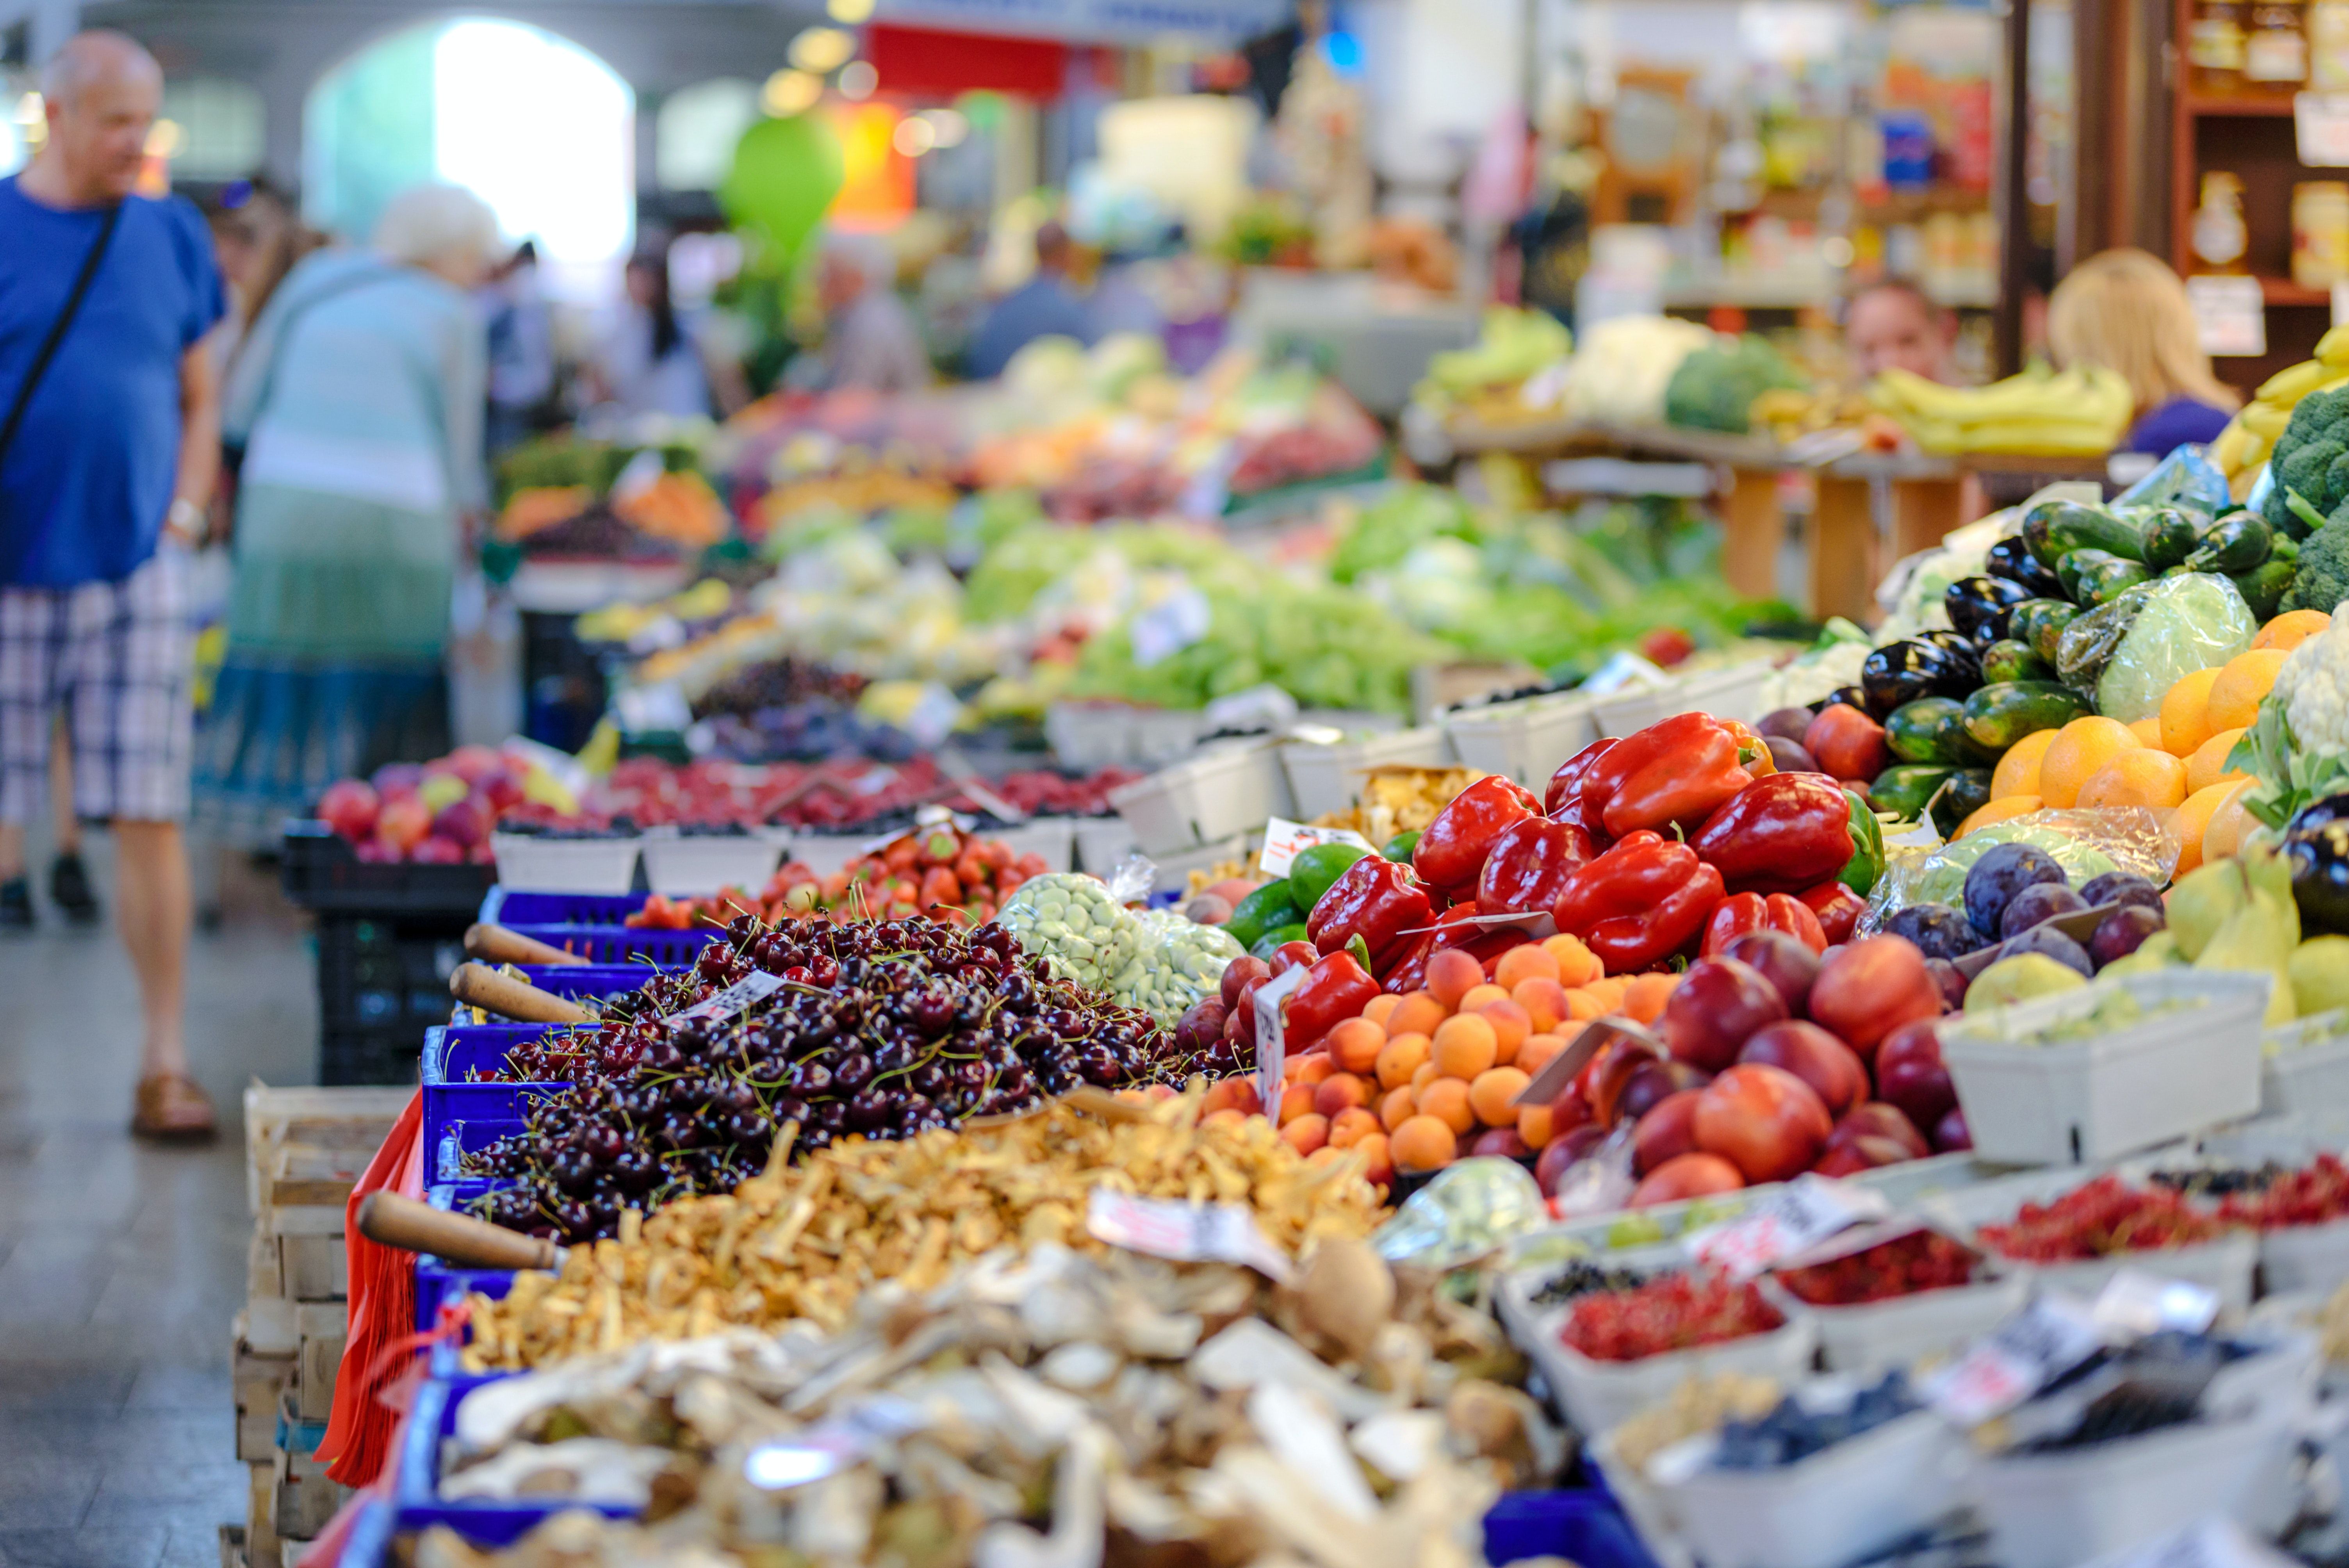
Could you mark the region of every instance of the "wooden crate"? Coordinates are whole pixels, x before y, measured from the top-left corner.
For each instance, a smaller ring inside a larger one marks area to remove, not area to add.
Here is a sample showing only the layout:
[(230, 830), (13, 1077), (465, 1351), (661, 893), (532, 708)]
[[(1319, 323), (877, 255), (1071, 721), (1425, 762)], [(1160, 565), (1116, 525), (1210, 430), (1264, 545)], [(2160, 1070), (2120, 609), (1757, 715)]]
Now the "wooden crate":
[(305, 1420), (324, 1421), (330, 1416), (335, 1386), (346, 1342), (347, 1328), (347, 1306), (341, 1302), (297, 1305), (296, 1322), (299, 1340), (298, 1370), (294, 1388), (298, 1415)]
[(236, 1454), (240, 1461), (269, 1460), (275, 1449), (281, 1401), (295, 1377), (296, 1360), (293, 1356), (262, 1356), (240, 1339), (233, 1352), (233, 1390), (236, 1417)]
[(277, 1568), (280, 1562), (280, 1538), (276, 1526), (275, 1463), (273, 1460), (253, 1462), (249, 1466), (248, 1515), (243, 1532), (245, 1554), (251, 1568)]
[(246, 1547), (246, 1532), (243, 1526), (224, 1523), (219, 1527), (218, 1541), (221, 1568), (250, 1568)]
[(324, 1236), (286, 1236), (275, 1239), (281, 1264), (278, 1294), (299, 1302), (340, 1300), (347, 1296), (347, 1266), (345, 1239), (340, 1233)]
[(247, 1141), (249, 1208), (258, 1215), (269, 1192), (264, 1184), (280, 1180), (350, 1181), (362, 1172), (415, 1091), (405, 1088), (271, 1088), (255, 1080), (244, 1091), (243, 1107)]
[(314, 1456), (278, 1453), (273, 1470), (273, 1501), (275, 1532), (283, 1540), (309, 1540), (321, 1532), (351, 1491), (330, 1480)]

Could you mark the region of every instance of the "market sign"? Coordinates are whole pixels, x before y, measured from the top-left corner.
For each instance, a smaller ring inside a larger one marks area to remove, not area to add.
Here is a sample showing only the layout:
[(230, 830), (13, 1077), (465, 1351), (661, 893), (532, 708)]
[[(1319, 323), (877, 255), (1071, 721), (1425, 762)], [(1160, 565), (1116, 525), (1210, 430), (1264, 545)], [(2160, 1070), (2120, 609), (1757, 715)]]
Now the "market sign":
[(1143, 44), (1172, 34), (1234, 43), (1277, 29), (1291, 21), (1294, 8), (1289, 0), (878, 0), (876, 21), (1082, 41)]

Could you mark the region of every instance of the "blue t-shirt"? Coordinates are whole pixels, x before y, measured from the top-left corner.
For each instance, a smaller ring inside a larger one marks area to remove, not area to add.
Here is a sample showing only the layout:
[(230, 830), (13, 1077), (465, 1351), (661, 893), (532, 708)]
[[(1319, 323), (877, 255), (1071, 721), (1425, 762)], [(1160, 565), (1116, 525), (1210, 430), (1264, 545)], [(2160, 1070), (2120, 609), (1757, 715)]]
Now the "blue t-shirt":
[(1086, 345), (1093, 340), (1084, 307), (1058, 277), (1040, 273), (1026, 284), (999, 301), (981, 322), (968, 350), (965, 370), (974, 380), (998, 377), (1019, 349), (1045, 335), (1065, 335)]
[[(206, 225), (193, 205), (179, 198), (129, 198), (83, 304), (32, 397), (11, 449), (0, 460), (0, 584), (57, 587), (126, 578), (152, 555), (171, 501), (181, 438), (181, 357), (224, 314), (223, 293)], [(0, 181), (0, 418), (5, 416), (60, 312), (104, 222), (102, 210), (60, 211), (32, 201), (12, 178)]]
[(2183, 396), (2147, 413), (2129, 431), (2120, 450), (2164, 458), (2181, 444), (2207, 444), (2216, 439), (2232, 418), (2229, 411)]

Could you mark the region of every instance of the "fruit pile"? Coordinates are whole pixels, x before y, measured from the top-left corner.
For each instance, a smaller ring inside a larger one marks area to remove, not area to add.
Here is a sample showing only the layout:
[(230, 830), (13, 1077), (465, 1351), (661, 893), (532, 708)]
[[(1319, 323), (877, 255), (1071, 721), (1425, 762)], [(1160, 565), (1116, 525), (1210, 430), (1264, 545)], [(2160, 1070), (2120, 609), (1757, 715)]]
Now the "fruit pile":
[(428, 764), (394, 763), (378, 769), (371, 779), (344, 779), (327, 787), (317, 802), (316, 816), (352, 846), (360, 860), (372, 862), (407, 861), (422, 864), (486, 863), (492, 859), (489, 840), (502, 817), (523, 808), (575, 813), (578, 805), (567, 789), (533, 758), (468, 745)]
[(2023, 1262), (2047, 1264), (2078, 1261), (2126, 1253), (2194, 1245), (2216, 1240), (2226, 1228), (2220, 1221), (2195, 1210), (2173, 1192), (2129, 1186), (2114, 1175), (2105, 1175), (2045, 1204), (2026, 1202), (2011, 1222), (1980, 1226), (1978, 1238), (2002, 1255)]
[[(775, 929), (743, 914), (698, 959), (689, 984), (667, 975), (655, 985), (670, 992), (595, 1029), (515, 1053), (507, 1071), (519, 1078), (560, 1065), (571, 1086), (535, 1102), (526, 1128), (469, 1158), (472, 1173), (517, 1181), (483, 1200), (484, 1216), (498, 1224), (574, 1242), (615, 1233), (623, 1211), (698, 1191), (726, 1191), (760, 1171), (781, 1127), (797, 1124), (801, 1150), (820, 1150), (844, 1137), (902, 1138), (982, 1115), (1015, 1110), (1082, 1083), (1112, 1088), (1163, 1077), (1164, 1036), (1146, 1016), (1110, 1006), (1022, 955), (1009, 932), (993, 924), (972, 933), (929, 922), (795, 923)], [(757, 975), (775, 976), (781, 984), (729, 1017), (656, 1016), (688, 985), (714, 992)]]
[(1971, 1284), (1980, 1258), (1968, 1248), (1937, 1231), (1921, 1230), (1847, 1256), (1812, 1265), (1777, 1271), (1775, 1277), (1795, 1298), (1814, 1306), (1857, 1305)]
[(1905, 1373), (1897, 1368), (1886, 1373), (1877, 1383), (1854, 1392), (1848, 1404), (1829, 1409), (1816, 1409), (1791, 1396), (1783, 1398), (1767, 1415), (1754, 1420), (1733, 1420), (1723, 1424), (1712, 1464), (1723, 1470), (1754, 1470), (1792, 1464), (1890, 1422), (1920, 1408), (1909, 1388)]
[(1644, 1277), (1631, 1270), (1608, 1268), (1579, 1259), (1543, 1281), (1528, 1296), (1535, 1305), (1553, 1305), (1596, 1291), (1620, 1292), (1637, 1289)]
[(1007, 845), (942, 824), (907, 834), (822, 878), (799, 861), (783, 863), (757, 895), (728, 888), (712, 896), (672, 899), (656, 894), (623, 923), (630, 927), (682, 930), (706, 924), (725, 924), (746, 912), (772, 925), (794, 920), (939, 919), (977, 925), (993, 919), (1000, 904), (1030, 879), (1046, 873), (1045, 861), (1034, 853), (1014, 856)]
[(1662, 1276), (1630, 1290), (1592, 1293), (1578, 1298), (1559, 1333), (1563, 1344), (1595, 1360), (1623, 1362), (1734, 1340), (1778, 1329), (1785, 1320), (1752, 1283), (1733, 1284), (1719, 1276), (1678, 1274)]
[(2217, 1212), (2221, 1222), (2262, 1230), (2325, 1223), (2349, 1217), (2349, 1168), (2334, 1153), (2323, 1152), (2305, 1168), (2277, 1174), (2257, 1191), (2228, 1195)]
[[(2085, 978), (2135, 952), (2168, 923), (2160, 891), (2141, 877), (2117, 871), (2098, 873), (2075, 890), (2057, 857), (2033, 843), (2010, 841), (1992, 844), (1982, 851), (1964, 875), (1961, 909), (1931, 901), (1907, 904), (1887, 914), (1881, 929), (1911, 941), (1932, 962), (1950, 961), (1996, 945), (1998, 959), (1962, 993), (1968, 1007), (1995, 1005), (2038, 993), (2042, 986), (2013, 987), (2006, 977), (2031, 975), (2050, 963)], [(2046, 923), (2057, 917), (2116, 904), (2084, 943)], [(2037, 964), (2013, 968), (2027, 958)]]

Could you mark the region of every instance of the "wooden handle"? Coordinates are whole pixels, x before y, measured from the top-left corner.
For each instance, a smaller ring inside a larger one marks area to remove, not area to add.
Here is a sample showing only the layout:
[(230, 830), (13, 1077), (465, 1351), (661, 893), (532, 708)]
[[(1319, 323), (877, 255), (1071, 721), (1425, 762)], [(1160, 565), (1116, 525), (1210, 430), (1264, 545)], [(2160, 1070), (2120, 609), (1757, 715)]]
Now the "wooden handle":
[(562, 1251), (550, 1241), (507, 1230), (470, 1216), (440, 1209), (389, 1191), (380, 1191), (369, 1193), (360, 1203), (357, 1219), (359, 1233), (377, 1243), (402, 1251), (433, 1254), (459, 1266), (494, 1269), (552, 1269), (559, 1266)]
[(462, 942), (467, 956), (495, 964), (553, 965), (585, 965), (590, 960), (494, 923), (476, 923), (468, 929)]
[(460, 965), (450, 975), (450, 989), (458, 1001), (522, 1022), (572, 1024), (594, 1022), (595, 1015), (574, 1002), (549, 993), (477, 962)]

